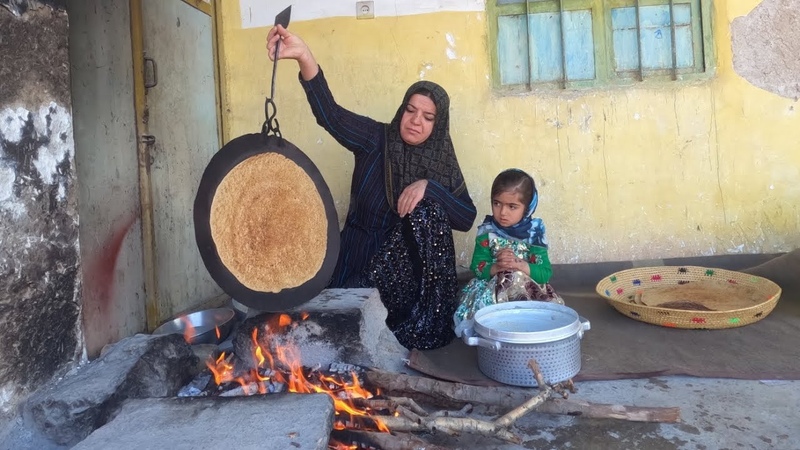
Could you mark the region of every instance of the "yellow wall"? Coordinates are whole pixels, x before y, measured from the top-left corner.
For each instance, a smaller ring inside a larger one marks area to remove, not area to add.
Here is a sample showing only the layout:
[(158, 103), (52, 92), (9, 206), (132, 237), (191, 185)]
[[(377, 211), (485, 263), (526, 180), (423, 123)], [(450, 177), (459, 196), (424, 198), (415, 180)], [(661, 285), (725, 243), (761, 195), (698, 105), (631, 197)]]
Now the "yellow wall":
[[(714, 1), (714, 35), (718, 66), (714, 79), (686, 84), (642, 84), (632, 87), (502, 96), (492, 92), (485, 12), (442, 13), (363, 20), (334, 18), (292, 23), (289, 30), (303, 37), (317, 58), (340, 105), (382, 121), (390, 120), (407, 86), (421, 77), (441, 83), (451, 95), (451, 131), (468, 187), (479, 209), (479, 221), (489, 210), (489, 189), (496, 173), (513, 165), (529, 171), (536, 177), (542, 199), (537, 213), (547, 225), (551, 259), (557, 263), (643, 259), (733, 253), (770, 253), (790, 250), (800, 245), (800, 150), (800, 123), (797, 103), (752, 86), (733, 71), (730, 21), (753, 10), (758, 0)], [(272, 66), (265, 52), (266, 28), (242, 29), (237, 2), (224, 2), (221, 9), (223, 90), (226, 139), (258, 131), (264, 119), (263, 102), (269, 91)], [(316, 163), (331, 188), (342, 220), (347, 206), (353, 158), (316, 124), (297, 78), (296, 62), (281, 61), (278, 65), (276, 100), (282, 135), (308, 154)], [(455, 234), (459, 263), (468, 264), (475, 231)], [(448, 57), (448, 32), (454, 39), (456, 58)]]

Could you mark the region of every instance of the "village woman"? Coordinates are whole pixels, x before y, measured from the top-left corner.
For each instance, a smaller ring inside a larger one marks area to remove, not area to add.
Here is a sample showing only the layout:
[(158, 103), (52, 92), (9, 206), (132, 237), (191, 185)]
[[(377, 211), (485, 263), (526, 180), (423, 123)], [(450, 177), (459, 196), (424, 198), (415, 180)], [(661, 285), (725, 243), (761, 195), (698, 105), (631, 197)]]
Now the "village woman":
[(278, 59), (296, 59), (300, 69), (300, 80), (317, 123), (354, 155), (355, 165), (351, 183), (349, 208), (341, 236), (341, 249), (330, 287), (376, 287), (388, 311), (387, 324), (402, 345), (408, 348), (429, 349), (446, 345), (453, 337), (451, 319), (456, 307), (457, 290), (452, 230), (469, 231), (476, 216), (476, 209), (466, 187), (449, 134), (449, 97), (441, 86), (427, 80), (414, 83), (408, 90), (391, 123), (387, 124), (348, 111), (336, 103), (321, 69), (303, 40), (278, 26), (270, 30), (267, 38), (268, 56), (274, 60), (276, 44), (280, 40)]

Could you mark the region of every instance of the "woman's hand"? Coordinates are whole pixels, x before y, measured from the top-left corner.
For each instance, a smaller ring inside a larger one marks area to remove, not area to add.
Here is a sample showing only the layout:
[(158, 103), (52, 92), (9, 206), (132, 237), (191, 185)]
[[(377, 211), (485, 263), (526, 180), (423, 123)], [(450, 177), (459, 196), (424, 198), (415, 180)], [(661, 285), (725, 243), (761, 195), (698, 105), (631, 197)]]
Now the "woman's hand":
[(275, 52), (278, 41), (280, 41), (277, 58), (280, 59), (293, 59), (297, 61), (299, 65), (302, 77), (307, 81), (313, 78), (318, 74), (318, 65), (309, 48), (305, 42), (299, 37), (292, 34), (282, 26), (278, 25), (270, 30), (267, 36), (267, 47), (269, 59), (274, 61), (276, 57)]
[(407, 186), (400, 195), (397, 202), (397, 210), (400, 217), (404, 217), (412, 211), (423, 198), (427, 187), (428, 181), (424, 179), (413, 182)]

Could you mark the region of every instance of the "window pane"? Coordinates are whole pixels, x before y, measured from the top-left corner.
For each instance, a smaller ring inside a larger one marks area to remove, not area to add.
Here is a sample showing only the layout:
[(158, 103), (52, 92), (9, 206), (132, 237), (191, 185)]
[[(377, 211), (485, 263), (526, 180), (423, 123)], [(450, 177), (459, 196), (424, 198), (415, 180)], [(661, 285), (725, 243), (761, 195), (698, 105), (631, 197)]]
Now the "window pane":
[(592, 30), (592, 18), (590, 10), (582, 10), (580, 11), (565, 11), (563, 24), (564, 26), (564, 38), (566, 53), (567, 80), (590, 80), (595, 78), (595, 61), (594, 42)]
[(625, 71), (638, 70), (639, 66), (638, 43), (638, 37), (636, 25), (636, 8), (614, 8), (611, 12), (612, 27), (613, 31), (614, 61), (616, 71)]
[(676, 59), (678, 68), (694, 67), (693, 31), (691, 17), (691, 6), (687, 4), (676, 4), (673, 11), (676, 31)]
[[(641, 6), (639, 18), (641, 29), (642, 65), (644, 69), (669, 69), (673, 68), (672, 51), (672, 30), (670, 24), (670, 5)], [(626, 8), (616, 8), (611, 10), (614, 48), (615, 67), (617, 71), (639, 70), (639, 37), (636, 31), (636, 7)], [(689, 4), (678, 4), (673, 7), (676, 32), (676, 64), (678, 68), (692, 67), (694, 63), (694, 55), (692, 39), (691, 10)]]
[[(503, 85), (528, 83), (530, 78), (530, 82), (562, 81), (563, 73), (561, 20), (558, 12), (530, 14), (526, 27), (525, 15), (503, 16), (498, 17), (498, 57), (501, 81)], [(591, 10), (564, 11), (564, 32), (563, 39), (567, 53), (563, 57), (566, 61), (568, 80), (590, 80), (595, 78), (595, 54)], [(527, 46), (529, 42), (527, 33), (530, 33), (530, 51)]]
[(562, 79), (562, 48), (561, 43), (560, 20), (558, 13), (538, 13), (529, 15), (529, 27), (531, 39), (530, 52), (531, 82), (555, 81)]
[(527, 29), (525, 15), (514, 15), (512, 16), (499, 16), (498, 21), (498, 33), (497, 46), (500, 77), (502, 85), (524, 84), (528, 82), (529, 71), (527, 41)]
[(669, 6), (640, 7), (641, 46), (642, 56), (642, 64), (645, 69), (660, 69), (672, 68), (672, 42), (669, 15)]

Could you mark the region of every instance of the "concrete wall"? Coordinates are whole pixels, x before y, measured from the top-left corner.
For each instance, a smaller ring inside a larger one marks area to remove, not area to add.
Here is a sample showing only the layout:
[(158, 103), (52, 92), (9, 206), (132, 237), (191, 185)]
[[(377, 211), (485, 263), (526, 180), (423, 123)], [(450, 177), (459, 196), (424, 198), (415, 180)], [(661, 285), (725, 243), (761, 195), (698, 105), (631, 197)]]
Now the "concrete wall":
[(79, 200), (81, 253), (83, 263), (83, 322), (87, 350), (90, 357), (98, 355), (103, 346), (145, 329), (145, 309), (137, 151), (134, 107), (129, 0), (70, 0), (67, 7), (70, 23), (70, 65), (73, 106)]
[[(718, 68), (708, 80), (685, 83), (647, 83), (621, 88), (535, 92), (525, 95), (502, 95), (493, 91), (485, 1), (444, 1), (376, 2), (376, 19), (356, 20), (354, 2), (316, 0), (293, 5), (291, 30), (306, 39), (324, 70), (336, 97), (346, 108), (388, 122), (408, 85), (421, 78), (440, 82), (451, 95), (451, 131), (463, 170), (481, 216), (490, 211), (489, 190), (493, 177), (503, 169), (514, 165), (534, 173), (542, 194), (538, 213), (546, 223), (554, 263), (588, 262), (739, 253), (775, 253), (800, 246), (800, 150), (800, 131), (796, 99), (800, 27), (787, 25), (800, 21), (798, 0), (714, 0), (712, 30)], [(263, 100), (269, 91), (271, 67), (263, 45), (269, 24), (286, 4), (244, 0), (222, 3), (222, 68), (226, 139), (258, 130), (263, 120)], [(283, 135), (313, 158), (331, 187), (341, 219), (347, 207), (352, 161), (347, 153), (316, 124), (298, 82), (295, 62), (278, 63), (276, 102)], [(455, 234), (459, 263), (469, 263), (474, 232)], [(748, 62), (757, 55), (771, 60), (768, 70), (759, 75), (761, 63)], [(752, 39), (758, 27), (770, 29), (769, 38)]]
[(70, 367), (80, 359), (83, 347), (80, 329), (80, 266), (77, 199), (67, 40), (68, 20), (62, 6), (55, 10), (34, 2), (2, 1), (0, 5), (0, 128), (0, 416), (10, 413), (26, 394), (54, 375)]

